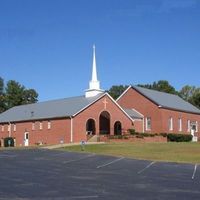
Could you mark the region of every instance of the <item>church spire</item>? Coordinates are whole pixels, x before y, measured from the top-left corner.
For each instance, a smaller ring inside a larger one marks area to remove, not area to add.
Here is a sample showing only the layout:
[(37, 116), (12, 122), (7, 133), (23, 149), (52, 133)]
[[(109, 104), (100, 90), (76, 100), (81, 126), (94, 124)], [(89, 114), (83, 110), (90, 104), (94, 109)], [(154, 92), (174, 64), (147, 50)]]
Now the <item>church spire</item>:
[(89, 83), (89, 89), (85, 92), (85, 96), (88, 97), (92, 97), (98, 95), (98, 94), (103, 92), (104, 91), (100, 89), (100, 83), (97, 78), (97, 73), (96, 60), (95, 49), (95, 45), (93, 45), (93, 58), (92, 73), (92, 78), (90, 82)]
[(96, 62), (95, 49), (95, 45), (93, 45), (93, 61), (92, 74), (92, 80), (90, 80), (94, 82), (97, 81), (97, 75), (96, 66)]

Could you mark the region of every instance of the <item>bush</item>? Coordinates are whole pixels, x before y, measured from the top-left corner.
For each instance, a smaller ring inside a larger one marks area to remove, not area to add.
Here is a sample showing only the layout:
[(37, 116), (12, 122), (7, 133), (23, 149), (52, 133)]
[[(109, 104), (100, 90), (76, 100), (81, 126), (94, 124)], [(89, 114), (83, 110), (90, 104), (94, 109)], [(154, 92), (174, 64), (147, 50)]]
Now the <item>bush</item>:
[(168, 134), (166, 133), (160, 133), (161, 136), (166, 137), (167, 137)]
[(192, 141), (192, 135), (186, 134), (179, 134), (169, 133), (171, 134), (167, 134), (167, 137), (168, 141), (175, 142), (188, 142)]
[(136, 129), (128, 129), (128, 131), (130, 134), (131, 135), (137, 135), (136, 131), (134, 130)]
[(10, 137), (6, 137), (8, 138), (4, 138), (4, 147), (14, 147), (14, 138)]

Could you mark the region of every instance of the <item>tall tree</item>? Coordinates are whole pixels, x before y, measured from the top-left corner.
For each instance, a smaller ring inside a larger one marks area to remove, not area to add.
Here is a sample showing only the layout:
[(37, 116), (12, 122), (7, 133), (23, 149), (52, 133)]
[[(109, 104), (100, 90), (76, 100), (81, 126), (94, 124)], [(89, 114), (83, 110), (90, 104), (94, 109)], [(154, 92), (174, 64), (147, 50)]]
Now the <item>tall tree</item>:
[(117, 99), (128, 87), (128, 85), (113, 85), (107, 92), (115, 99)]
[(182, 88), (179, 93), (179, 94), (184, 100), (189, 101), (191, 99), (195, 92), (195, 88), (196, 90), (195, 86), (184, 85), (186, 86), (182, 87)]
[(26, 104), (33, 103), (37, 102), (37, 98), (38, 96), (37, 92), (33, 89), (25, 89), (25, 87), (19, 83), (13, 80), (9, 80), (5, 89), (5, 94), (6, 108), (8, 109), (14, 106)]

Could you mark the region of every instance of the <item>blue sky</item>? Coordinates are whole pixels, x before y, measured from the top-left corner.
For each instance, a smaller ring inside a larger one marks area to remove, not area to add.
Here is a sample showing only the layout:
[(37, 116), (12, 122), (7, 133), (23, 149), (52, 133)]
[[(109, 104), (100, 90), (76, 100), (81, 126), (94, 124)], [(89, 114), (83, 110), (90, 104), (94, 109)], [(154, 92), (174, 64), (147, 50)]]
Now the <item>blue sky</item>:
[(82, 95), (88, 87), (89, 80), (91, 79), (92, 57), (92, 46), (95, 42), (98, 75), (102, 89), (109, 89), (112, 85), (127, 84), (140, 84), (151, 83), (158, 80), (167, 80), (178, 90), (186, 84), (200, 86), (200, 0), (0, 0), (0, 76), (4, 78), (5, 82), (12, 79), (17, 81), (29, 88), (34, 88), (39, 94), (39, 101)]

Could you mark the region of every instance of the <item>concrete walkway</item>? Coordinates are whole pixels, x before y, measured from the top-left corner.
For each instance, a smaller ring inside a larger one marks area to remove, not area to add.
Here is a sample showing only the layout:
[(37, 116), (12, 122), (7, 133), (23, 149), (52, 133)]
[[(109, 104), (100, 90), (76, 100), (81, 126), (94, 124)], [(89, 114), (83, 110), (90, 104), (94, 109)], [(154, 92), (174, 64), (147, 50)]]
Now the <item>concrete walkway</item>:
[[(55, 145), (43, 146), (39, 148), (46, 149), (56, 149), (69, 146), (81, 145), (81, 143), (66, 143), (64, 144), (59, 144)], [(105, 144), (105, 142), (86, 142), (85, 146), (86, 145), (95, 144)]]

